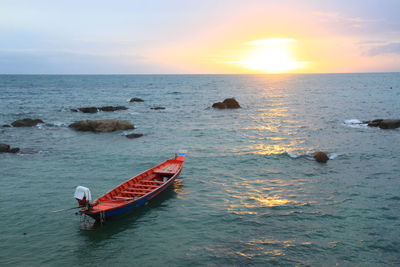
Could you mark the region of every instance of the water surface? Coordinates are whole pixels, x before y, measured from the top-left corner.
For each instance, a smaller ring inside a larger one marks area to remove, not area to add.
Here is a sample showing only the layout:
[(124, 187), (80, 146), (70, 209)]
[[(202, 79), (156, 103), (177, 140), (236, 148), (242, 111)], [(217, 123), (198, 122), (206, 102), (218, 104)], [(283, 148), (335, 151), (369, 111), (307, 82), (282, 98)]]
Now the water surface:
[[(20, 154), (0, 154), (0, 230), (0, 265), (27, 266), (115, 265), (126, 266), (185, 266), (189, 265), (230, 266), (298, 265), (303, 266), (394, 266), (400, 264), (400, 196), (399, 192), (400, 130), (383, 130), (354, 125), (350, 119), (400, 118), (400, 75), (396, 73), (374, 74), (272, 75), (178, 75), (24, 76), (0, 75), (0, 124), (9, 124), (14, 120), (28, 117), (43, 119), (45, 124), (30, 128), (0, 128), (0, 142), (21, 148)], [(55, 214), (50, 211), (74, 206), (73, 192), (77, 185), (88, 186), (96, 197), (131, 177), (173, 156), (181, 148), (189, 151), (181, 177), (171, 190), (164, 193), (155, 201), (94, 231), (79, 231), (80, 220), (73, 210)], [(135, 123), (136, 130), (101, 134), (75, 132), (66, 126), (81, 119), (120, 119)], [(91, 114), (69, 112), (72, 107), (126, 105), (129, 110)], [(214, 110), (209, 108), (212, 103), (234, 96), (243, 107), (237, 110)], [(319, 164), (306, 157), (315, 150), (326, 150), (333, 159), (326, 164)], [(145, 133), (140, 139), (129, 139), (122, 136), (130, 132)], [(131, 96), (145, 99), (144, 103), (128, 103)], [(154, 106), (165, 106), (166, 110), (150, 110)]]

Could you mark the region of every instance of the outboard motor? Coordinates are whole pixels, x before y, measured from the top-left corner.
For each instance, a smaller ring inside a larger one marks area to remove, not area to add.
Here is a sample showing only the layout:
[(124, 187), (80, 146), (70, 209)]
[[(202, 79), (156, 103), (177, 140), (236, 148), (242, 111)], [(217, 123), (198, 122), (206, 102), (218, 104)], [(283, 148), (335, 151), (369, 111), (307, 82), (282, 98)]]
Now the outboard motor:
[(78, 201), (79, 205), (80, 206), (85, 207), (83, 206), (88, 206), (91, 200), (91, 194), (90, 189), (82, 186), (77, 186), (74, 195), (75, 199)]

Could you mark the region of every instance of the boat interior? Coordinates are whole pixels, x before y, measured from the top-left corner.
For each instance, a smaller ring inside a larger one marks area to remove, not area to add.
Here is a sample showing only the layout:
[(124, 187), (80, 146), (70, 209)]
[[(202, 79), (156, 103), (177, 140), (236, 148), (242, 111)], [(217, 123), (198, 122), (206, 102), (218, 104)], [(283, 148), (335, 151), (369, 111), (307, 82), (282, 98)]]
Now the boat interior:
[(94, 206), (92, 206), (94, 210), (103, 210), (110, 209), (113, 207), (121, 205), (121, 202), (127, 202), (141, 197), (159, 188), (170, 180), (175, 174), (179, 172), (182, 165), (182, 161), (174, 160), (169, 160), (133, 178), (115, 188), (96, 200)]

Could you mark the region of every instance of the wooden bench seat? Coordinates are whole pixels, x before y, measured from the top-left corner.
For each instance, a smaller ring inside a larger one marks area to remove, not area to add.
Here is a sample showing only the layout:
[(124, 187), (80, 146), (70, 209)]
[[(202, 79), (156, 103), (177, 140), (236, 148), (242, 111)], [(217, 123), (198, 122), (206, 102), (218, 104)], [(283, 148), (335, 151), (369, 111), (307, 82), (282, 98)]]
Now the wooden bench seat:
[(129, 187), (131, 188), (127, 188), (127, 189), (123, 191), (149, 191), (149, 192), (153, 190), (151, 189), (143, 188), (133, 187)]

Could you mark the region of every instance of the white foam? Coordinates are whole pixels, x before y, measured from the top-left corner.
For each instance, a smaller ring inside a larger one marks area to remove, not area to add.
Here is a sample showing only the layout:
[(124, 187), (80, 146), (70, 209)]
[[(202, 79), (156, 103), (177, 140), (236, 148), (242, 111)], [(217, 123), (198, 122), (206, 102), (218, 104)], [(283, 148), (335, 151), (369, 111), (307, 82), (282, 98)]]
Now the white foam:
[(294, 153), (288, 152), (287, 152), (286, 153), (287, 155), (292, 158), (297, 158), (300, 156), (295, 154)]
[(65, 127), (68, 125), (65, 123), (59, 122), (55, 122), (51, 124), (57, 127)]
[(367, 127), (367, 124), (357, 119), (348, 119), (350, 120), (345, 120), (344, 123), (347, 127), (348, 126), (354, 128), (363, 128)]
[(333, 154), (329, 154), (329, 159), (331, 160), (336, 159), (339, 155), (335, 153), (331, 153)]
[(35, 126), (39, 129), (43, 129), (45, 125), (44, 123), (40, 123)]
[(345, 120), (344, 123), (347, 124), (362, 124), (362, 121), (361, 121), (357, 119), (348, 119), (350, 120)]

